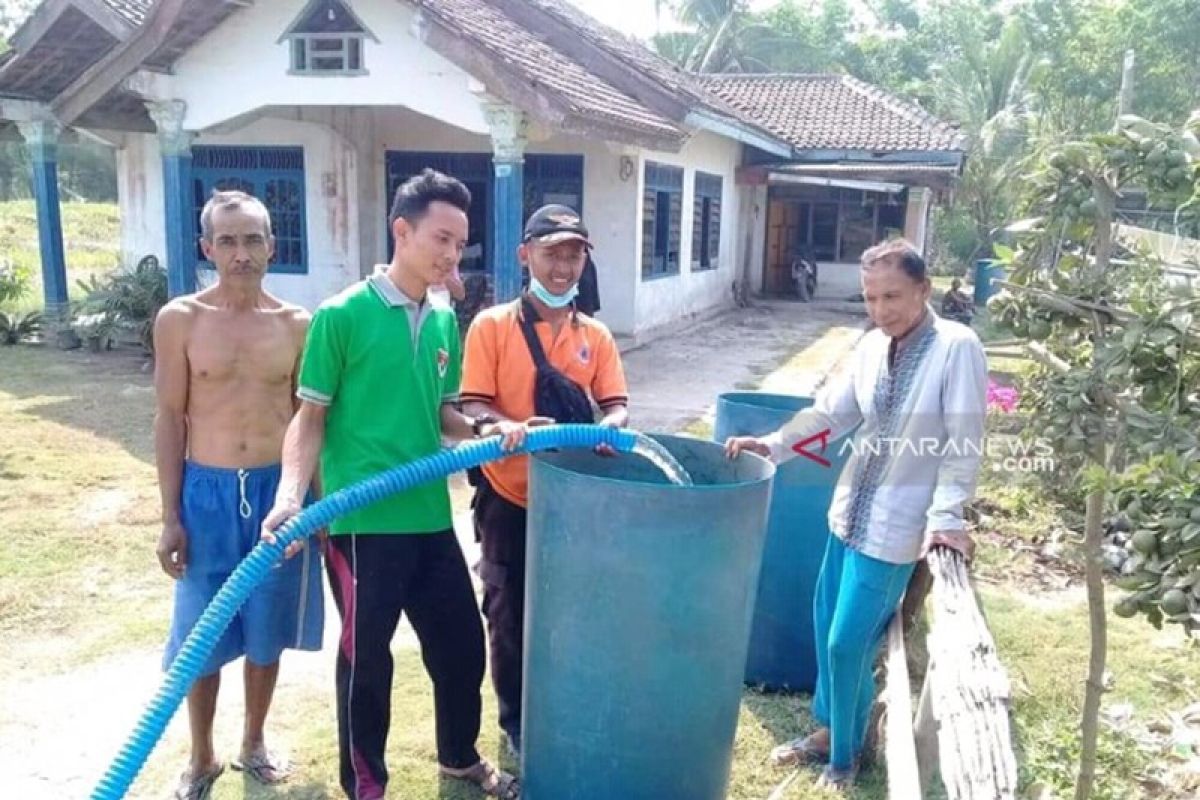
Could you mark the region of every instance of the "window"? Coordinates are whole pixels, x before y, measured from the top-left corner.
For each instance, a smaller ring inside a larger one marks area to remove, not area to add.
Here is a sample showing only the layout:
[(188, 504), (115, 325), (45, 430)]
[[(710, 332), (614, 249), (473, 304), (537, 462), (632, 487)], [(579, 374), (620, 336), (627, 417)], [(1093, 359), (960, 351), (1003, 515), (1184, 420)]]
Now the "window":
[[(245, 191), (262, 201), (270, 214), (277, 251), (270, 269), (270, 273), (304, 274), (308, 273), (305, 208), (305, 178), (303, 149), (298, 147), (242, 147), (198, 146), (193, 148), (192, 176), (194, 211), (198, 232), (200, 215), (204, 206), (214, 191), (235, 190)], [(211, 267), (200, 252), (199, 259), (201, 267)]]
[(301, 13), (278, 41), (290, 43), (290, 71), (295, 74), (308, 75), (366, 75), (363, 53), (365, 38), (379, 42), (343, 0), (310, 0)]
[(646, 279), (679, 274), (680, 268), (683, 169), (647, 161), (645, 169), (645, 186), (643, 200), (643, 235), (642, 276)]
[(584, 161), (581, 155), (526, 154), (523, 175), (524, 187), (524, 211), (522, 219), (526, 219), (539, 208), (548, 204), (565, 204), (583, 215), (583, 173)]
[(694, 191), (692, 249), (692, 271), (715, 269), (719, 266), (722, 199), (723, 180), (721, 176), (713, 175), (697, 171), (695, 175)]

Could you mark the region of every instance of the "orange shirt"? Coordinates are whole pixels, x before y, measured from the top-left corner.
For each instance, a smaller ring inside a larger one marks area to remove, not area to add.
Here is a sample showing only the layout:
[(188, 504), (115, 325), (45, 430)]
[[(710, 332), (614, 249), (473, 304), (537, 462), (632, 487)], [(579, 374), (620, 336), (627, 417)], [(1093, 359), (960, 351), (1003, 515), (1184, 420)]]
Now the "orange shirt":
[[(521, 329), (520, 300), (483, 310), (473, 321), (467, 334), (464, 355), (461, 400), (487, 403), (505, 417), (520, 421), (535, 415), (534, 397), (536, 368)], [(583, 388), (602, 411), (628, 403), (628, 392), (618, 349), (612, 335), (604, 324), (583, 314), (573, 313), (553, 341), (550, 323), (538, 321), (535, 329), (550, 364)], [(484, 473), (498, 493), (511, 502), (523, 506), (527, 504), (528, 476), (528, 457), (521, 454), (484, 465)]]

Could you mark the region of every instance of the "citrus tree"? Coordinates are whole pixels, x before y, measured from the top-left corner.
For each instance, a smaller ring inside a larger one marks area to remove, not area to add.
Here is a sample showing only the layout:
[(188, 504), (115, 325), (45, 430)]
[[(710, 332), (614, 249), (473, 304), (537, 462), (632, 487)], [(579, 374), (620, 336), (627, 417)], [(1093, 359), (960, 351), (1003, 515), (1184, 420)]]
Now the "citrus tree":
[(1200, 631), (1200, 447), (1195, 431), (1200, 430), (1200, 331), (1194, 315), (1200, 303), (1187, 280), (1168, 269), (1160, 253), (1135, 243), (1118, 248), (1113, 236), (1118, 199), (1144, 194), (1150, 208), (1169, 209), (1177, 230), (1193, 230), (1200, 221), (1200, 122), (1199, 113), (1180, 131), (1130, 116), (1121, 116), (1114, 131), (1063, 144), (1033, 160), (1025, 178), (1027, 218), (1009, 228), (1019, 233), (1016, 249), (998, 248), (1012, 275), (1004, 290), (990, 301), (991, 318), (1026, 340), (1039, 365), (1022, 397), (1039, 422), (1037, 433), (1055, 445), (1067, 474), (1055, 476), (1056, 490), (1066, 492), (1085, 505), (1085, 543), (1092, 650), (1084, 708), (1082, 758), (1076, 798), (1088, 798), (1094, 778), (1096, 729), (1107, 652), (1102, 549), (1104, 522), (1127, 533), (1130, 555), (1117, 584), (1129, 593), (1116, 604), (1116, 613), (1129, 617), (1141, 613), (1154, 625), (1179, 624), (1191, 636)]

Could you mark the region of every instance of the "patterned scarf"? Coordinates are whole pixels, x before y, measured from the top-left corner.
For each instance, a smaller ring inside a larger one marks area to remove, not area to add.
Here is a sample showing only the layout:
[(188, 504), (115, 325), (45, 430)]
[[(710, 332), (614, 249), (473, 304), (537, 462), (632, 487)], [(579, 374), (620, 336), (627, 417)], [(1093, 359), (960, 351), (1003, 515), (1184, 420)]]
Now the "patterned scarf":
[(889, 443), (893, 443), (903, 428), (904, 416), (901, 412), (907, 404), (917, 374), (929, 351), (936, 334), (935, 328), (931, 325), (919, 335), (918, 339), (900, 353), (893, 368), (885, 368), (877, 380), (873, 400), (873, 412), (878, 420), (877, 440), (880, 447), (866, 447), (856, 467), (851, 486), (851, 501), (848, 518), (846, 546), (858, 550), (866, 536), (871, 511), (876, 493), (884, 478), (890, 463)]

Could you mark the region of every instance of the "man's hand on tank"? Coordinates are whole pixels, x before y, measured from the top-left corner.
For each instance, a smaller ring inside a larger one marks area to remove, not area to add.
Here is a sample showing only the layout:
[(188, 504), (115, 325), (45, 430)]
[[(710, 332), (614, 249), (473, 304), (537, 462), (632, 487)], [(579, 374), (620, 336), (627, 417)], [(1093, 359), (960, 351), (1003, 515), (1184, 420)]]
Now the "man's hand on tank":
[(726, 456), (731, 459), (735, 459), (743, 452), (750, 452), (765, 457), (770, 457), (770, 449), (768, 445), (756, 437), (742, 436), (744, 437), (731, 437), (726, 440), (725, 447)]

